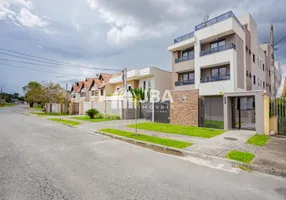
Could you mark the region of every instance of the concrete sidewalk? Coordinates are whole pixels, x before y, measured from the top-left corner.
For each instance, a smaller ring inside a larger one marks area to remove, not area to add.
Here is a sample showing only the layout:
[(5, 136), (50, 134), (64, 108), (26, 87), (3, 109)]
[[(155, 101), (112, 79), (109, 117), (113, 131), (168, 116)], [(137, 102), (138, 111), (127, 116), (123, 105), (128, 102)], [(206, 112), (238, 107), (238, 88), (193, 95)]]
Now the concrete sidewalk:
[(271, 168), (274, 168), (284, 170), (286, 173), (286, 138), (271, 137), (265, 146), (262, 147), (256, 155), (255, 159), (253, 160), (253, 164), (260, 166)]

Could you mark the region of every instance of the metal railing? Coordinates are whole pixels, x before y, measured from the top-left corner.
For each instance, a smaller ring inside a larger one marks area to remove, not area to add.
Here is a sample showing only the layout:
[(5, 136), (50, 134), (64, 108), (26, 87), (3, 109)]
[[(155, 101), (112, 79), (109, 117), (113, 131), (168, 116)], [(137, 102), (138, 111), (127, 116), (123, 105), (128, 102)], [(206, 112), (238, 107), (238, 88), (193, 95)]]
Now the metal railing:
[(190, 54), (187, 56), (185, 56), (175, 59), (175, 63), (177, 63), (185, 61), (194, 59), (194, 54)]
[(215, 53), (217, 52), (224, 51), (230, 49), (235, 49), (235, 44), (231, 43), (221, 46), (219, 46), (217, 47), (208, 49), (200, 52), (200, 56), (202, 56)]
[(230, 74), (224, 74), (226, 75), (219, 76), (203, 77), (201, 77), (200, 81), (202, 82), (200, 83), (213, 82), (226, 80), (230, 80)]
[(223, 14), (219, 16), (202, 23), (197, 25), (196, 27), (195, 25), (195, 31), (197, 31), (207, 27), (215, 24), (228, 19), (231, 18), (233, 18), (238, 24), (242, 29), (244, 29), (242, 25), (233, 13), (234, 12), (230, 11), (228, 12)]
[(189, 79), (191, 80), (184, 80), (175, 82), (175, 86), (189, 85), (194, 84), (195, 79), (194, 81), (194, 79)]
[(175, 39), (174, 40), (174, 44), (188, 39), (194, 37), (194, 32), (190, 32), (192, 33), (189, 33)]

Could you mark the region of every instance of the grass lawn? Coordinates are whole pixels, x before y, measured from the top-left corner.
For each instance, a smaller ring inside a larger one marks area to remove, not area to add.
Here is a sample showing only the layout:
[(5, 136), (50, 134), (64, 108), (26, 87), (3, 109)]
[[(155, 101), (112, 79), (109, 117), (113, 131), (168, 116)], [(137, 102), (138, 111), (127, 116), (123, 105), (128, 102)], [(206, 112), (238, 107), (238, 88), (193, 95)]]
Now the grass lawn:
[(246, 143), (249, 144), (260, 146), (264, 146), (267, 142), (269, 138), (269, 136), (261, 135), (255, 134), (257, 135), (255, 135), (248, 139)]
[(3, 107), (17, 106), (15, 105), (17, 104), (4, 103), (5, 104), (1, 103), (0, 104), (0, 108)]
[[(197, 127), (189, 126), (185, 126), (169, 124), (157, 123), (147, 122), (143, 122), (145, 123), (140, 123), (136, 126), (140, 129), (155, 131), (168, 133), (184, 135), (191, 136), (195, 136), (199, 137), (210, 138), (221, 134), (225, 131), (221, 130), (214, 130), (206, 128)], [(127, 127), (135, 128), (135, 124), (131, 125), (130, 125)]]
[(228, 154), (227, 152), (226, 158), (242, 162), (249, 163), (250, 163), (255, 156), (254, 154), (246, 152), (242, 152), (234, 150), (230, 151)]
[(50, 112), (52, 113), (38, 112), (30, 112), (31, 114), (35, 114), (39, 116), (66, 116), (69, 114), (61, 113), (63, 114), (58, 113), (54, 113)]
[(42, 106), (39, 105), (33, 106), (32, 110), (33, 108), (39, 110), (43, 110)]
[(78, 122), (70, 120), (65, 120), (57, 118), (50, 118), (49, 120), (63, 124), (74, 126), (81, 124), (79, 123), (81, 122)]
[(213, 128), (220, 129), (224, 129), (224, 121), (214, 120), (206, 120), (205, 118), (204, 123), (204, 127)]
[(137, 140), (144, 141), (148, 142), (162, 145), (166, 146), (171, 147), (182, 149), (192, 145), (192, 143), (180, 141), (170, 139), (162, 138), (140, 134), (139, 133), (137, 137), (134, 133), (130, 132), (127, 132), (119, 130), (113, 129), (103, 129), (99, 131), (101, 131), (112, 134), (125, 137), (130, 138)]
[(112, 119), (108, 119), (100, 118), (90, 119), (90, 117), (88, 116), (81, 116), (79, 117), (71, 117), (74, 119), (81, 120), (89, 122), (98, 122), (109, 121)]

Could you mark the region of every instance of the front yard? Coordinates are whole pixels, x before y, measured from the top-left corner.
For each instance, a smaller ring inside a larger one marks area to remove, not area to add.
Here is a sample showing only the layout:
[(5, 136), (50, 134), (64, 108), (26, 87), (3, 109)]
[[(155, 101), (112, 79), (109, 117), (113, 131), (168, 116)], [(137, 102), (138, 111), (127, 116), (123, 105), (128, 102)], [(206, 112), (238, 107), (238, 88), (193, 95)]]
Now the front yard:
[(38, 112), (30, 112), (30, 114), (36, 114), (38, 116), (44, 116), (42, 117), (47, 116), (66, 116), (69, 114), (61, 113), (56, 113), (50, 112), (52, 113)]
[(17, 104), (5, 103), (0, 103), (0, 109), (2, 107), (6, 107), (15, 106)]
[(192, 143), (186, 142), (170, 139), (162, 138), (154, 136), (150, 136), (141, 134), (138, 134), (137, 137), (134, 133), (113, 129), (101, 129), (100, 131), (116, 135), (134, 139), (136, 140), (143, 141), (166, 146), (171, 147), (182, 149), (192, 145)]
[(57, 118), (49, 118), (49, 120), (59, 123), (67, 125), (76, 126), (80, 124), (80, 122), (78, 122), (70, 120), (65, 120)]
[[(154, 131), (168, 133), (184, 135), (191, 136), (201, 137), (206, 138), (210, 138), (221, 134), (225, 131), (224, 130), (220, 130), (205, 128), (189, 126), (185, 126), (169, 124), (157, 123), (147, 122), (143, 122), (145, 123), (139, 123), (137, 126), (138, 130), (139, 129)], [(136, 126), (134, 123), (133, 125), (129, 125), (128, 127), (135, 128)]]
[(120, 117), (115, 115), (109, 115), (97, 114), (99, 115), (95, 115), (94, 118), (95, 119), (91, 119), (89, 116), (85, 116), (71, 117), (74, 119), (80, 120), (88, 122), (101, 122), (113, 120), (117, 120), (121, 118)]

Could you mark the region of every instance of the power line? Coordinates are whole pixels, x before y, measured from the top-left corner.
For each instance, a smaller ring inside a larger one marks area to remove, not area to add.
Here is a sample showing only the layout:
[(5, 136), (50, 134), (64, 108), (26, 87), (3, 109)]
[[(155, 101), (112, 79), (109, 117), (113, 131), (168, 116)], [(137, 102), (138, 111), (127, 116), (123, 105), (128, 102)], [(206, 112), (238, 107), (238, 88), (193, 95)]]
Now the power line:
[[(32, 61), (44, 63), (49, 64), (58, 65), (62, 65), (68, 67), (83, 68), (97, 70), (103, 70), (115, 71), (117, 72), (122, 70), (118, 69), (113, 69), (103, 68), (89, 67), (84, 65), (80, 65), (73, 63), (64, 62), (56, 60), (40, 57), (28, 54), (22, 53), (17, 51), (13, 51), (8, 49), (2, 48), (0, 48), (0, 50), (5, 51), (16, 54), (21, 55), (23, 55), (24, 56), (19, 56), (3, 52), (0, 52), (0, 53), (4, 55), (9, 56), (15, 57)], [(38, 58), (36, 59), (32, 59), (32, 58)], [(33, 57), (31, 58), (29, 58), (29, 57)], [(46, 61), (43, 61), (44, 60)]]
[[(13, 60), (2, 58), (0, 58), (0, 60), (10, 62), (14, 62), (24, 64), (32, 65), (41, 66), (55, 68), (63, 68), (68, 69), (68, 66), (61, 66), (51, 65), (45, 64), (41, 64), (30, 62), (21, 61), (17, 60)], [(91, 69), (98, 70), (109, 71), (113, 71), (113, 69), (101, 68), (93, 68)], [(73, 67), (75, 69), (77, 69), (77, 67)], [(73, 66), (69, 66), (71, 67)], [(87, 69), (89, 69), (88, 67)], [(116, 71), (118, 71), (117, 69)]]
[(277, 42), (274, 46), (278, 45), (280, 42), (286, 38), (286, 36), (285, 36)]
[(61, 74), (75, 76), (85, 76), (87, 75), (76, 74), (68, 73), (58, 72), (50, 71), (42, 70), (31, 68), (24, 67), (20, 66), (17, 66), (5, 63), (0, 63), (0, 65), (10, 66), (11, 67), (25, 69), (33, 71), (43, 72), (48, 73), (57, 74)]

